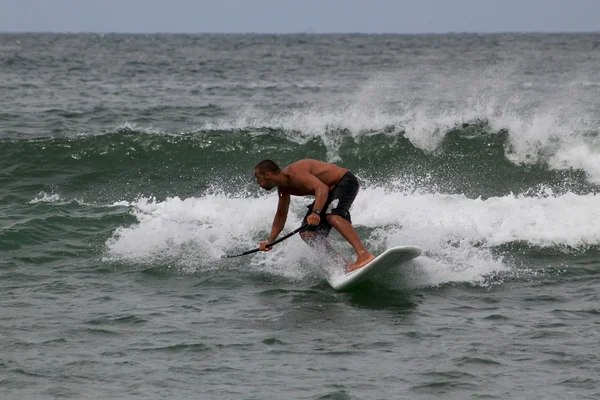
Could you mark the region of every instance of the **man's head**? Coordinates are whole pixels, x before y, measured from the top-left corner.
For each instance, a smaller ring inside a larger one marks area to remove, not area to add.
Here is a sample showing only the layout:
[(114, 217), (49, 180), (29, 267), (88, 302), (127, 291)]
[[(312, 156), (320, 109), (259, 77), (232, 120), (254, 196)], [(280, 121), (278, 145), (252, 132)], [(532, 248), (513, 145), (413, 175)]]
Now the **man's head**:
[(281, 170), (275, 162), (271, 160), (263, 160), (256, 165), (254, 170), (254, 174), (256, 178), (257, 182), (263, 189), (270, 190), (277, 186), (277, 180), (273, 178), (277, 178), (281, 172)]

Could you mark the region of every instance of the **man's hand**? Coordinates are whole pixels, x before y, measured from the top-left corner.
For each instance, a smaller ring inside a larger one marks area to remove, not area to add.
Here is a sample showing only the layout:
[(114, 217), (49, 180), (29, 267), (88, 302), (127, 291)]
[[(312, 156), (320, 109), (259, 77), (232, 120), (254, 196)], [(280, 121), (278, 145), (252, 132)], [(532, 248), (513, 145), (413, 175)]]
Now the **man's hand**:
[(264, 242), (260, 242), (259, 247), (260, 250), (266, 252), (271, 250), (273, 248), (271, 247), (267, 247), (268, 241), (262, 241)]
[(315, 226), (319, 225), (320, 221), (320, 217), (319, 215), (315, 213), (311, 213), (307, 218), (307, 223), (310, 225)]

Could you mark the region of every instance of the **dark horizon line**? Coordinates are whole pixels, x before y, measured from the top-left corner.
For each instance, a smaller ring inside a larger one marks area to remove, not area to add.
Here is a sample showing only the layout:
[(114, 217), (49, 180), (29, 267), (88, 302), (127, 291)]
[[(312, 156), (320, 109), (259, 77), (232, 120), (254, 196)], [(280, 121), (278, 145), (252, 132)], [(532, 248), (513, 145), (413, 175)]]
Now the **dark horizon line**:
[(156, 35), (160, 34), (171, 35), (279, 35), (283, 36), (288, 35), (305, 35), (309, 36), (340, 35), (390, 35), (405, 36), (428, 35), (490, 35), (513, 34), (599, 34), (600, 30), (594, 31), (492, 31), (488, 32), (468, 31), (427, 32), (414, 33), (404, 32), (318, 32), (230, 32), (172, 32), (166, 31), (144, 32), (106, 31), (24, 31), (0, 31), (0, 34), (101, 34), (116, 35), (120, 34), (131, 35)]

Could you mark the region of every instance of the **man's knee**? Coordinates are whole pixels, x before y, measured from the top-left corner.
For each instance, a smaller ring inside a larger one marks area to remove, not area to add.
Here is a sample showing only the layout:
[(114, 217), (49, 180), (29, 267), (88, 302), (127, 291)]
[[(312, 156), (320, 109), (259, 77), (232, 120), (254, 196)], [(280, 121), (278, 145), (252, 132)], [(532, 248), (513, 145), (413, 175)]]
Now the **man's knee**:
[(329, 224), (332, 225), (336, 222), (334, 221), (340, 216), (338, 216), (334, 214), (328, 214), (330, 215), (326, 215), (326, 219)]
[(348, 216), (344, 216), (336, 214), (330, 214), (326, 216), (326, 218), (327, 222), (332, 226), (337, 225), (335, 224), (343, 220), (347, 222), (351, 224), (349, 214)]

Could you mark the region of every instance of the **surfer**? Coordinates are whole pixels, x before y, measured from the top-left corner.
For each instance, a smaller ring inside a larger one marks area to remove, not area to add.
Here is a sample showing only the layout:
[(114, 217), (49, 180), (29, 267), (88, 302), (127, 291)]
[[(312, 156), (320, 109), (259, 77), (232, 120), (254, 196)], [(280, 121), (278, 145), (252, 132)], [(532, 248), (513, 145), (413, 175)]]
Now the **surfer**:
[(273, 221), (271, 233), (267, 241), (260, 242), (259, 249), (268, 252), (271, 248), (266, 244), (274, 241), (283, 229), (286, 221), (290, 203), (290, 196), (314, 196), (315, 200), (309, 207), (302, 223), (308, 224), (308, 229), (299, 233), (303, 240), (311, 245), (317, 242), (325, 242), (328, 248), (333, 250), (326, 240), (333, 226), (351, 245), (355, 250), (357, 258), (355, 263), (346, 266), (347, 272), (363, 267), (375, 258), (364, 246), (351, 223), (351, 219), (349, 210), (359, 190), (359, 184), (355, 176), (349, 170), (336, 165), (311, 159), (305, 159), (293, 163), (282, 169), (272, 160), (263, 160), (255, 166), (254, 172), (257, 182), (263, 189), (271, 190), (277, 186), (278, 194), (278, 207)]

